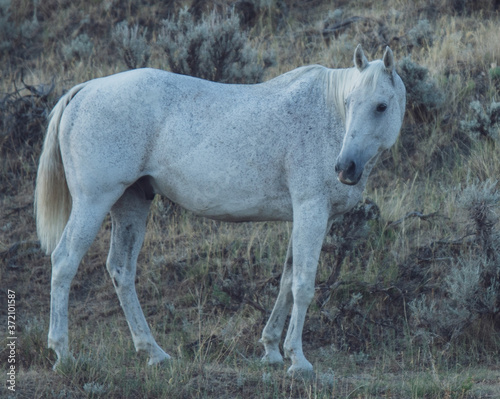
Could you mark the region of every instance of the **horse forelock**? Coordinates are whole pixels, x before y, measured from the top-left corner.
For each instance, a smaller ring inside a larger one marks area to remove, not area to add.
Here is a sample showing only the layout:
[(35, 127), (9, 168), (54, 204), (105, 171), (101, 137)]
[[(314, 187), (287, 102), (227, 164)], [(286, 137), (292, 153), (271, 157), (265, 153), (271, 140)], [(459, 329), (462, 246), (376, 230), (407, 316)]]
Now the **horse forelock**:
[(326, 101), (330, 107), (335, 107), (338, 112), (344, 121), (346, 113), (345, 106), (345, 100), (350, 93), (357, 87), (370, 87), (374, 93), (378, 82), (383, 75), (387, 73), (383, 61), (376, 60), (369, 63), (369, 66), (361, 72), (356, 67), (345, 69), (324, 69), (323, 74), (323, 82), (325, 90)]

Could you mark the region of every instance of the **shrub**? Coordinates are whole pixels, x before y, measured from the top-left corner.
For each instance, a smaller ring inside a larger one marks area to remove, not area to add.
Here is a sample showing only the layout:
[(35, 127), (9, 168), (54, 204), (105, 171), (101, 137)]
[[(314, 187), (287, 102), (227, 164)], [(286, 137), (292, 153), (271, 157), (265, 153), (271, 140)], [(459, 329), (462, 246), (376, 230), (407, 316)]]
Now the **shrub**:
[(477, 241), (483, 248), (493, 246), (494, 234), (493, 226), (498, 222), (498, 218), (494, 209), (498, 206), (500, 199), (500, 193), (495, 189), (497, 182), (489, 179), (484, 182), (472, 184), (463, 189), (458, 197), (457, 204), (468, 220), (468, 224), (472, 227)]
[(487, 138), (495, 140), (498, 140), (499, 136), (500, 110), (500, 102), (492, 102), (486, 111), (479, 101), (474, 101), (469, 104), (470, 112), (467, 119), (460, 122), (461, 129), (473, 139), (483, 138)]
[(453, 264), (443, 280), (442, 291), (439, 295), (431, 299), (424, 294), (415, 299), (409, 303), (411, 318), (411, 324), (414, 330), (414, 337), (424, 337), (427, 342), (437, 338), (447, 344), (462, 335), (473, 322), (484, 316), (494, 316), (499, 313), (500, 284), (498, 279), (500, 270), (497, 265), (487, 259), (486, 255), (476, 254), (469, 254), (469, 256), (461, 258)]
[(43, 84), (36, 86), (27, 85), (22, 80), (23, 87), (11, 93), (6, 94), (0, 98), (0, 153), (7, 151), (14, 151), (23, 145), (27, 145), (31, 146), (39, 140), (43, 135), (43, 131), (48, 114), (54, 104), (53, 91), (55, 86), (53, 81), (51, 85)]
[(63, 46), (62, 50), (65, 60), (70, 62), (75, 59), (80, 60), (88, 59), (92, 52), (94, 46), (91, 40), (88, 35), (84, 33), (78, 36), (69, 43)]
[(372, 222), (380, 220), (380, 210), (376, 203), (370, 199), (367, 198), (357, 203), (356, 206), (336, 219), (327, 235), (322, 251), (332, 254), (333, 263), (331, 266), (331, 272), (329, 276), (324, 282), (320, 284), (317, 302), (319, 306), (323, 306), (332, 294), (332, 290), (340, 275), (342, 264), (346, 257), (365, 244), (369, 235), (373, 232), (372, 226)]
[(122, 21), (113, 29), (112, 38), (118, 49), (120, 55), (128, 68), (132, 69), (145, 67), (149, 60), (151, 52), (146, 38), (147, 28), (141, 29), (138, 24), (130, 28), (126, 21)]
[[(18, 30), (16, 26), (10, 21), (11, 12), (10, 11), (11, 4), (11, 0), (0, 0), (0, 54), (4, 55), (8, 53), (13, 50), (13, 42), (14, 38), (18, 35)], [(0, 59), (2, 58), (0, 55)]]
[(492, 64), (492, 66), (489, 70), (489, 75), (491, 80), (491, 84), (494, 89), (498, 92), (500, 92), (500, 67), (496, 66), (496, 64)]
[(489, 71), (490, 79), (491, 77), (492, 81), (496, 82), (500, 80), (500, 67), (496, 66), (492, 66), (492, 67)]
[(89, 396), (90, 397), (103, 397), (107, 392), (107, 387), (103, 384), (98, 383), (94, 382), (88, 382), (83, 385), (83, 389)]
[(21, 79), (23, 87), (11, 93), (0, 96), (0, 164), (3, 171), (0, 175), (0, 193), (12, 184), (7, 183), (15, 181), (19, 174), (27, 172), (26, 161), (31, 159), (40, 148), (48, 115), (56, 100), (53, 91), (56, 84), (44, 84), (33, 86), (25, 84)]
[(230, 83), (255, 83), (261, 81), (263, 76), (265, 67), (273, 63), (273, 56), (265, 53), (260, 60), (258, 51), (250, 46), (246, 33), (241, 31), (239, 19), (233, 12), (226, 19), (214, 12), (203, 16), (200, 21), (196, 22), (188, 10), (185, 8), (179, 12), (177, 17), (162, 21), (163, 25), (159, 33), (156, 44), (164, 53), (171, 71), (214, 81)]
[(357, 247), (365, 241), (371, 232), (371, 221), (378, 221), (380, 217), (380, 210), (376, 203), (370, 199), (367, 198), (357, 203), (354, 208), (343, 214), (333, 223), (328, 235), (331, 241), (327, 246), (326, 251), (335, 253), (339, 266), (347, 254), (353, 251)]
[(434, 39), (433, 31), (428, 20), (424, 19), (418, 21), (417, 25), (410, 30), (407, 35), (409, 42), (412, 46), (418, 47), (427, 46), (432, 46)]
[(20, 27), (20, 31), (21, 35), (24, 39), (31, 40), (35, 39), (38, 34), (39, 34), (41, 29), (41, 25), (37, 17), (37, 9), (38, 1), (33, 1), (34, 9), (33, 16), (31, 20), (27, 20), (21, 23)]
[[(43, 50), (46, 37), (46, 31), (44, 30), (43, 21), (38, 19), (38, 12), (39, 0), (20, 2), (13, 2), (10, 0), (0, 0), (0, 61), (2, 64), (2, 72), (12, 69), (19, 70), (21, 60), (24, 62), (38, 58)], [(20, 14), (24, 14), (24, 18), (20, 18)]]
[(424, 337), (427, 343), (438, 337), (444, 342), (448, 343), (465, 333), (471, 324), (483, 317), (494, 317), (500, 312), (500, 237), (494, 227), (498, 221), (495, 211), (500, 201), (500, 194), (496, 189), (496, 181), (488, 180), (481, 183), (473, 183), (460, 191), (457, 199), (458, 211), (466, 220), (467, 236), (471, 238), (460, 247), (460, 252), (452, 258), (453, 252), (448, 252), (451, 261), (449, 268), (441, 267), (439, 280), (434, 281), (433, 297), (429, 298), (424, 294), (410, 302), (411, 323), (415, 329), (415, 336)]
[(419, 119), (424, 118), (424, 115), (431, 113), (440, 109), (444, 102), (444, 96), (442, 92), (437, 86), (434, 80), (430, 79), (428, 69), (412, 61), (410, 57), (404, 57), (398, 64), (398, 73), (402, 79), (406, 87), (407, 105), (408, 109), (412, 111)]
[(24, 327), (20, 339), (19, 362), (23, 368), (27, 368), (35, 366), (39, 366), (48, 369), (51, 367), (53, 360), (53, 354), (46, 344), (47, 328), (44, 321), (37, 317), (24, 320)]

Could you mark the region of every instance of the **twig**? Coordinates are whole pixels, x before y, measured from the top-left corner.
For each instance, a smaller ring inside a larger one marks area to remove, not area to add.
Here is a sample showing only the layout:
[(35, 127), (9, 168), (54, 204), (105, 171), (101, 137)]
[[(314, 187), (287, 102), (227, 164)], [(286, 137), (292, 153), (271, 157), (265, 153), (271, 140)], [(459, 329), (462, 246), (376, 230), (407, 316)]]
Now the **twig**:
[(34, 205), (32, 203), (28, 203), (28, 204), (19, 207), (9, 208), (10, 212), (9, 212), (5, 215), (4, 215), (5, 217), (10, 216), (15, 213), (17, 213), (26, 209)]
[(338, 250), (338, 246), (333, 244), (323, 244), (322, 247), (321, 251), (324, 252), (330, 253), (334, 253)]
[(28, 90), (33, 95), (40, 98), (45, 98), (50, 94), (51, 94), (55, 87), (55, 77), (53, 76), (51, 84), (40, 84), (36, 86), (26, 84), (24, 80), (24, 70), (22, 70), (20, 79), (22, 84), (26, 87), (23, 87)]
[(374, 19), (364, 17), (356, 16), (354, 16), (335, 24), (332, 27), (323, 29), (322, 33), (324, 34), (322, 35), (334, 33), (344, 28), (353, 23), (360, 21), (372, 20)]
[(40, 253), (40, 245), (39, 241), (21, 241), (15, 243), (5, 250), (0, 252), (0, 259), (6, 262), (7, 266), (14, 269), (18, 267), (15, 262), (24, 257)]
[(262, 313), (264, 317), (268, 314), (268, 311), (265, 309), (258, 303), (252, 300), (247, 297), (245, 297), (243, 301), (245, 303), (253, 307), (258, 310)]
[(0, 252), (0, 257), (6, 257), (17, 253), (22, 249), (25, 251), (34, 249), (39, 250), (40, 246), (40, 242), (37, 240), (30, 240), (26, 241), (20, 241), (13, 244), (8, 248), (7, 249)]
[(256, 290), (254, 291), (258, 291), (268, 284), (272, 282), (273, 280), (277, 280), (279, 282), (280, 279), (282, 274), (281, 272), (277, 273), (276, 273), (269, 277), (268, 278), (262, 279), (256, 282)]
[(407, 219), (417, 217), (422, 220), (426, 221), (431, 218), (441, 216), (439, 217), (443, 217), (444, 216), (438, 214), (438, 211), (428, 214), (423, 214), (422, 212), (416, 211), (412, 211), (414, 212), (410, 212), (403, 217), (395, 221), (387, 222), (387, 227), (393, 227), (401, 223)]
[(425, 257), (427, 258), (421, 257), (417, 257), (417, 259), (418, 263), (425, 262), (431, 262), (448, 261), (452, 261), (455, 260), (451, 257), (436, 257), (438, 258), (430, 257)]
[(461, 245), (463, 244), (465, 239), (469, 237), (476, 236), (475, 232), (474, 234), (469, 232), (460, 238), (452, 240), (441, 240), (435, 241), (430, 244), (431, 247), (435, 245)]

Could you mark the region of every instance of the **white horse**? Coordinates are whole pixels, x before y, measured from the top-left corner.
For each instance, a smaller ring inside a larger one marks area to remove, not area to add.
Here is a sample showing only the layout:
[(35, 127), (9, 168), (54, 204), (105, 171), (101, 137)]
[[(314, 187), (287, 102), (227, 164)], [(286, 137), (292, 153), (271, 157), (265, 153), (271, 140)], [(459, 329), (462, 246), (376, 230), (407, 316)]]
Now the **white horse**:
[(307, 309), (313, 297), (316, 270), (324, 237), (335, 218), (355, 205), (361, 197), (369, 174), (380, 153), (393, 145), (399, 133), (405, 111), (405, 86), (395, 70), (392, 51), (387, 47), (382, 60), (368, 62), (359, 45), (354, 52), (354, 68), (334, 70), (315, 65), (299, 68), (262, 84), (248, 85), (221, 84), (153, 69), (139, 69), (89, 81), (69, 90), (53, 109), (39, 164), (35, 195), (37, 228), (42, 248), (52, 256), (51, 307), (48, 344), (57, 354), (57, 363), (71, 356), (68, 343), (68, 300), (70, 285), (82, 258), (93, 241), (106, 215), (110, 211), (112, 222), (111, 244), (107, 267), (130, 328), (136, 350), (147, 351), (150, 366), (170, 358), (155, 341), (141, 309), (134, 286), (137, 258), (144, 238), (149, 207), (155, 194), (160, 194), (198, 215), (225, 221), (293, 221), (293, 229), (283, 270), (278, 298), (261, 338), (265, 351), (263, 362), (283, 363), (279, 345), (286, 318), (291, 308), (291, 317), (284, 345), (285, 355), (292, 360), (288, 373), (312, 371), (312, 366), (302, 351), (302, 332)]

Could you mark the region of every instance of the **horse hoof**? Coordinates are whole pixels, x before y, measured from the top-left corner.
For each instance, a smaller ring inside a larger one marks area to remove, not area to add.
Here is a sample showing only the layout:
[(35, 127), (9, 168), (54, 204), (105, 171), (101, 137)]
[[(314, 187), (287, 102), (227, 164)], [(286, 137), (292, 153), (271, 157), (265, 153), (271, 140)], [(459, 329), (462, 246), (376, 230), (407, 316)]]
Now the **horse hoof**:
[(63, 369), (67, 366), (69, 366), (73, 365), (76, 361), (76, 360), (72, 354), (68, 354), (63, 357), (58, 357), (55, 363), (52, 367), (53, 371), (58, 371)]
[(314, 377), (313, 366), (306, 360), (303, 361), (299, 363), (292, 364), (292, 366), (288, 369), (287, 374), (293, 377), (295, 377), (299, 376), (303, 378), (312, 378)]
[(171, 359), (171, 356), (166, 353), (162, 351), (162, 353), (157, 354), (153, 356), (151, 356), (148, 362), (148, 366), (151, 366), (160, 364), (165, 362)]
[(283, 358), (279, 351), (272, 351), (274, 352), (269, 352), (264, 355), (261, 360), (261, 363), (268, 365), (281, 365), (285, 362), (283, 362)]

